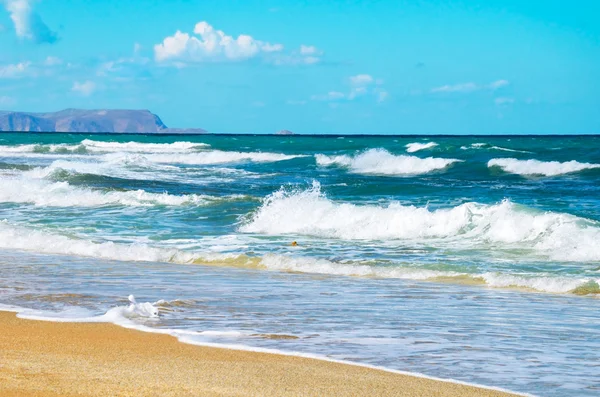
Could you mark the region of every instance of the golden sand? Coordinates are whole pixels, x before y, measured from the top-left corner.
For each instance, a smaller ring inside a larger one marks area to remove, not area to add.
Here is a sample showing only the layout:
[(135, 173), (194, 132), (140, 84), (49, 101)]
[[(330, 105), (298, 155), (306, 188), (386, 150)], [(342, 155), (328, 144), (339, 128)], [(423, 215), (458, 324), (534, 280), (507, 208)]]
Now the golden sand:
[(181, 343), (171, 336), (145, 333), (126, 329), (110, 324), (58, 323), (17, 319), (14, 313), (0, 312), (0, 396), (419, 396), (506, 396), (510, 394), (473, 387), (403, 375), (361, 367), (298, 357), (195, 346)]

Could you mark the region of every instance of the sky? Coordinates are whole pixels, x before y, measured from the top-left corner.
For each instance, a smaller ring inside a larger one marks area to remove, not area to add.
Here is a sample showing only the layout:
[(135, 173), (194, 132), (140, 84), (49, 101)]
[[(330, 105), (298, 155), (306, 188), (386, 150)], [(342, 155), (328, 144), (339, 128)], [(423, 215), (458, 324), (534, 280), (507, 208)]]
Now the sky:
[(596, 0), (412, 0), (331, 0), (325, 1), (249, 0), (146, 0), (0, 0), (0, 109), (39, 112), (76, 108), (96, 109), (107, 108), (147, 109), (159, 115), (168, 127), (197, 127), (213, 132), (250, 133), (273, 133), (284, 128), (298, 133), (381, 134), (547, 134), (600, 133), (600, 2)]

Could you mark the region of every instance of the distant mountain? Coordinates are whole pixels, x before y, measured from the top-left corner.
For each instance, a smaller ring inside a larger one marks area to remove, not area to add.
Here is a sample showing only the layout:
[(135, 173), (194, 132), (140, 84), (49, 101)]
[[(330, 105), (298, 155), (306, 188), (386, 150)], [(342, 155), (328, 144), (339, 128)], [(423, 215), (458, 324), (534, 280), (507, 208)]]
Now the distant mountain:
[(29, 132), (47, 132), (120, 133), (205, 133), (205, 130), (197, 128), (192, 129), (174, 128), (168, 128), (159, 117), (147, 110), (115, 110), (105, 109), (95, 110), (67, 109), (62, 111), (47, 113), (35, 113), (0, 111), (0, 131)]

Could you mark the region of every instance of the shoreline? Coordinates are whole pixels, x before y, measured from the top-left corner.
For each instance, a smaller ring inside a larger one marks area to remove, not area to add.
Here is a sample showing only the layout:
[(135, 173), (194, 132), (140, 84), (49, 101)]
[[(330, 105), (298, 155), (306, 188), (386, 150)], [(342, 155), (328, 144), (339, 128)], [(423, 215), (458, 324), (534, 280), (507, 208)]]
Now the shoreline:
[(440, 380), (414, 374), (325, 359), (247, 350), (240, 350), (183, 343), (171, 335), (146, 332), (109, 323), (71, 323), (21, 319), (13, 311), (0, 311), (0, 395), (42, 396), (75, 395), (209, 395), (322, 395), (469, 396), (515, 396), (519, 394), (447, 380)]

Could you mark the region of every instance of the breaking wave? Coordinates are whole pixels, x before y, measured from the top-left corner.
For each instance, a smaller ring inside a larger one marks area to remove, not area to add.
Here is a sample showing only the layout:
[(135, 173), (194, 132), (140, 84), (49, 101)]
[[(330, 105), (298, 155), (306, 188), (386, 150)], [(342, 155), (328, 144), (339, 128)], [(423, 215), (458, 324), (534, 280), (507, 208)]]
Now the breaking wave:
[(158, 262), (185, 264), (198, 264), (212, 266), (231, 267), (277, 271), (360, 277), (423, 280), (464, 284), (478, 284), (496, 288), (524, 288), (544, 292), (560, 293), (595, 294), (600, 293), (600, 278), (555, 276), (543, 274), (477, 273), (468, 273), (458, 268), (454, 271), (443, 271), (417, 267), (398, 265), (332, 261), (327, 259), (276, 254), (267, 254), (262, 257), (253, 257), (240, 254), (205, 253), (184, 251), (176, 248), (153, 247), (146, 244), (131, 244), (108, 242), (95, 242), (13, 225), (5, 221), (0, 221), (0, 248), (47, 254), (69, 255), (121, 261)]
[(575, 161), (562, 162), (554, 161), (545, 162), (533, 159), (525, 160), (520, 160), (513, 158), (498, 158), (488, 161), (488, 168), (498, 167), (506, 172), (521, 175), (530, 175), (553, 176), (583, 171), (583, 170), (596, 169), (600, 168), (600, 164), (586, 163), (582, 163)]
[(188, 152), (197, 149), (207, 148), (210, 145), (203, 143), (196, 143), (183, 141), (179, 141), (171, 143), (155, 143), (127, 142), (123, 143), (119, 142), (110, 142), (89, 140), (87, 139), (81, 142), (89, 151), (110, 152), (131, 152), (154, 153), (159, 153)]
[(340, 203), (330, 200), (321, 192), (319, 184), (315, 182), (308, 190), (290, 190), (281, 189), (267, 197), (260, 208), (240, 226), (240, 232), (273, 235), (296, 234), (348, 240), (408, 240), (421, 243), (429, 240), (437, 245), (444, 245), (455, 248), (520, 249), (561, 261), (600, 261), (600, 226), (598, 222), (563, 213), (543, 212), (517, 205), (507, 200), (495, 205), (488, 205), (471, 202), (445, 209), (430, 210), (426, 207), (407, 206), (393, 202), (386, 206)]
[[(259, 152), (243, 152), (231, 151), (212, 150), (185, 154), (148, 154), (143, 157), (151, 162), (167, 164), (206, 165), (214, 165), (231, 163), (254, 162), (261, 163), (285, 161), (305, 156), (299, 155), (288, 155), (279, 153)], [(118, 157), (124, 157), (119, 153), (114, 155)], [(115, 160), (114, 156), (109, 157), (109, 160)]]
[(383, 149), (370, 149), (354, 156), (345, 155), (329, 156), (322, 154), (315, 155), (317, 164), (323, 166), (340, 166), (348, 168), (352, 172), (362, 174), (391, 175), (417, 175), (445, 169), (454, 163), (462, 161), (455, 159), (435, 158), (431, 157), (425, 158), (403, 155), (394, 155)]
[(416, 142), (414, 143), (410, 143), (405, 146), (407, 148), (406, 151), (410, 153), (416, 152), (422, 150), (427, 149), (438, 146), (438, 144), (434, 142), (422, 143)]
[(166, 193), (151, 193), (143, 190), (127, 191), (113, 191), (75, 187), (66, 182), (51, 182), (43, 180), (35, 180), (19, 178), (15, 179), (0, 179), (0, 202), (27, 203), (39, 206), (64, 207), (74, 206), (85, 207), (90, 207), (110, 205), (133, 206), (149, 206), (162, 205), (169, 206), (192, 205), (205, 205), (218, 199), (210, 196), (192, 194), (188, 195), (173, 195)]
[(230, 163), (255, 162), (261, 163), (282, 161), (306, 156), (266, 152), (248, 152), (213, 150), (207, 150), (208, 145), (203, 143), (183, 142), (166, 143), (162, 144), (154, 143), (126, 142), (127, 143), (95, 141), (86, 139), (79, 144), (55, 144), (47, 145), (33, 144), (9, 146), (0, 146), (0, 155), (16, 156), (14, 155), (39, 157), (48, 156), (79, 155), (99, 158), (103, 161), (113, 162), (120, 161), (127, 161), (134, 156), (136, 160), (140, 160), (148, 162), (194, 165), (214, 165)]
[(0, 153), (35, 153), (42, 154), (46, 153), (53, 154), (74, 154), (124, 152), (155, 153), (165, 153), (192, 152), (195, 150), (203, 149), (211, 145), (203, 143), (197, 143), (181, 141), (170, 143), (157, 143), (127, 142), (113, 142), (97, 141), (86, 139), (76, 144), (41, 144), (5, 145), (0, 146)]
[(70, 255), (122, 261), (160, 262), (184, 264), (196, 264), (277, 271), (309, 273), (343, 276), (420, 280), (485, 285), (496, 288), (525, 288), (544, 292), (563, 293), (569, 292), (583, 294), (600, 293), (600, 278), (559, 276), (544, 274), (470, 273), (460, 269), (443, 271), (412, 266), (334, 261), (321, 258), (299, 257), (277, 254), (267, 254), (262, 257), (252, 257), (240, 254), (203, 253), (185, 251), (175, 248), (152, 247), (146, 244), (131, 244), (108, 242), (96, 242), (12, 225), (4, 221), (0, 221), (0, 248), (21, 250), (47, 254)]

